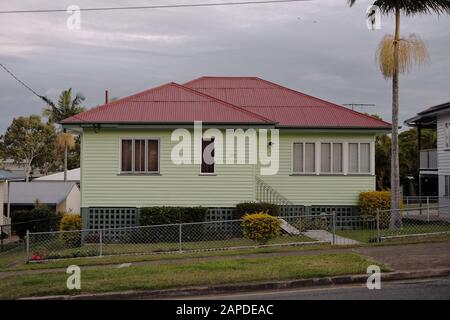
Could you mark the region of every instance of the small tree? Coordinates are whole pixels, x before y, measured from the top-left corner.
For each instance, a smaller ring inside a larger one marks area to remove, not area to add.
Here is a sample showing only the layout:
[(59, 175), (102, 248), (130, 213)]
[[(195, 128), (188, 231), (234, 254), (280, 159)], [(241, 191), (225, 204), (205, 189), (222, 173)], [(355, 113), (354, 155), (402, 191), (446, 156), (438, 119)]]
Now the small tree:
[(28, 182), (33, 168), (49, 159), (49, 156), (53, 155), (56, 147), (56, 133), (54, 127), (50, 125), (44, 124), (39, 116), (33, 115), (29, 117), (20, 117), (13, 119), (12, 123), (7, 129), (5, 135), (0, 137), (0, 147), (5, 157), (13, 159), (15, 163), (23, 167), (24, 173)]
[[(72, 89), (71, 88), (62, 91), (56, 104), (48, 98), (45, 98), (47, 106), (43, 111), (43, 115), (47, 117), (50, 124), (54, 124), (84, 111), (86, 110), (82, 105), (85, 99), (85, 98), (81, 93), (77, 93), (73, 99), (72, 94)], [(68, 161), (77, 162), (74, 166), (79, 167), (79, 148), (76, 149), (76, 142), (73, 135), (67, 133), (60, 130), (58, 134), (58, 144), (64, 151), (64, 181), (68, 180), (67, 179)], [(69, 151), (75, 148), (75, 155), (70, 161), (69, 158)]]

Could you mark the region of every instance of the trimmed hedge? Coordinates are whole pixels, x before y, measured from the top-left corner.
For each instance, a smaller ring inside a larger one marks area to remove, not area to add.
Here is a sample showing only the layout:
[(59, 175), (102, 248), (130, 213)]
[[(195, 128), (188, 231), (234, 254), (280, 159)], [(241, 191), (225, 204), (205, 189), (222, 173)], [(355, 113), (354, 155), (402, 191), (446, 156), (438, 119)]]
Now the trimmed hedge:
[(233, 219), (241, 219), (245, 214), (264, 213), (268, 214), (272, 216), (280, 216), (280, 209), (278, 205), (273, 204), (265, 202), (243, 202), (245, 203), (240, 203), (236, 205), (236, 207), (233, 211)]
[[(360, 214), (363, 216), (377, 217), (376, 216), (377, 209), (382, 210), (389, 210), (391, 207), (391, 195), (390, 191), (370, 191), (366, 192), (362, 192), (359, 194), (358, 205), (360, 210)], [(380, 227), (385, 228), (389, 227), (390, 219), (390, 212), (380, 212)], [(400, 208), (404, 207), (402, 201), (400, 201)]]
[[(141, 208), (140, 215), (140, 226), (163, 225), (169, 225), (165, 226), (152, 228), (142, 228), (133, 235), (135, 239), (139, 239), (138, 241), (145, 243), (172, 242), (179, 242), (179, 227), (177, 224), (181, 223), (204, 222), (208, 212), (208, 208), (202, 207), (147, 207)], [(192, 225), (183, 226), (182, 233), (183, 241), (195, 241), (204, 240), (205, 236), (205, 224), (194, 224)]]
[(140, 209), (140, 225), (143, 226), (149, 225), (172, 224), (181, 223), (198, 222), (202, 222), (206, 220), (208, 209), (204, 207), (145, 207)]
[(260, 245), (268, 244), (268, 241), (280, 235), (281, 229), (281, 224), (279, 219), (271, 215), (267, 214), (263, 212), (259, 212), (261, 213), (247, 214), (243, 216), (242, 226), (243, 232), (243, 236), (256, 242)]
[(12, 227), (18, 237), (23, 238), (26, 234), (27, 229), (31, 232), (44, 232), (57, 230), (58, 228), (61, 217), (61, 215), (56, 213), (48, 208), (47, 206), (41, 204), (37, 204), (36, 207), (31, 210), (16, 210), (11, 213), (11, 222), (13, 225)]

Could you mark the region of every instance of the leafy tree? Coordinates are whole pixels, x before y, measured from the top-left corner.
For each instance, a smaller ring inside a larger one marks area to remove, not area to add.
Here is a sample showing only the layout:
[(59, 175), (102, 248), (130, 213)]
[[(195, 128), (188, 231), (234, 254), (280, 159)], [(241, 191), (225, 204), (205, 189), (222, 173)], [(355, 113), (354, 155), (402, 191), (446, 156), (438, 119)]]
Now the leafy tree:
[[(402, 224), (401, 216), (397, 210), (400, 206), (400, 183), (399, 160), (399, 151), (398, 140), (399, 136), (398, 127), (399, 99), (399, 74), (407, 72), (415, 63), (420, 64), (428, 60), (428, 53), (426, 47), (417, 35), (411, 35), (407, 38), (401, 38), (400, 33), (400, 24), (401, 14), (408, 16), (420, 14), (429, 14), (434, 13), (441, 14), (446, 13), (450, 14), (450, 0), (376, 0), (373, 4), (379, 7), (382, 13), (387, 15), (390, 14), (395, 14), (395, 34), (385, 36), (379, 45), (377, 55), (379, 67), (382, 73), (385, 78), (392, 78), (392, 132), (391, 155), (391, 208), (394, 209), (390, 223), (390, 228), (399, 228)], [(347, 0), (350, 6), (356, 3), (356, 0)]]
[[(48, 119), (49, 123), (58, 123), (61, 121), (84, 111), (85, 109), (82, 104), (86, 98), (80, 93), (77, 93), (73, 99), (72, 96), (72, 90), (70, 87), (69, 89), (62, 91), (56, 104), (48, 98), (44, 98), (48, 105), (43, 111), (43, 115), (49, 118)], [(58, 134), (58, 146), (64, 150), (64, 181), (67, 181), (67, 175), (68, 163), (70, 163), (72, 168), (79, 167), (79, 139), (74, 139), (73, 135), (60, 131)], [(75, 150), (75, 152), (69, 154), (69, 150)]]
[(31, 170), (44, 162), (48, 162), (53, 154), (56, 147), (56, 134), (54, 126), (43, 123), (38, 115), (33, 115), (29, 117), (20, 117), (13, 119), (12, 123), (7, 129), (5, 135), (0, 137), (0, 148), (6, 157), (14, 160), (18, 165), (22, 166), (26, 177), (26, 181), (29, 181)]

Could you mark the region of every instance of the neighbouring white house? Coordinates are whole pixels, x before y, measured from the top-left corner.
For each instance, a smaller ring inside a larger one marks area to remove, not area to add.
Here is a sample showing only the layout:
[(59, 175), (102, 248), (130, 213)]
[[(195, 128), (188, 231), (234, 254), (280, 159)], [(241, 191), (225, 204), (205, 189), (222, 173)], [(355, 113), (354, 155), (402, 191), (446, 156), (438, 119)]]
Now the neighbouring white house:
[(11, 223), (11, 218), (9, 214), (9, 210), (4, 210), (4, 203), (8, 204), (8, 187), (11, 181), (18, 181), (23, 180), (23, 177), (19, 176), (12, 172), (7, 170), (0, 170), (0, 225), (6, 225)]
[[(425, 179), (437, 179), (439, 202), (440, 206), (450, 206), (450, 101), (442, 104), (430, 107), (419, 113), (415, 116), (405, 121), (408, 126), (416, 127), (418, 132), (419, 166), (419, 196), (423, 196), (423, 184)], [(437, 144), (436, 149), (422, 149), (421, 144), (421, 129), (430, 128), (436, 130), (437, 136)]]
[[(9, 190), (10, 208), (11, 212), (15, 210), (22, 210), (31, 209), (37, 201), (42, 204), (44, 204), (57, 212), (80, 213), (80, 190), (76, 182), (52, 181), (34, 181), (30, 182), (9, 182)], [(8, 203), (8, 193), (5, 187), (3, 189), (3, 199), (4, 203)]]
[[(33, 181), (64, 181), (64, 172), (58, 172), (56, 173), (34, 179)], [(79, 186), (80, 180), (80, 168), (76, 168), (67, 171), (67, 181), (77, 183)]]

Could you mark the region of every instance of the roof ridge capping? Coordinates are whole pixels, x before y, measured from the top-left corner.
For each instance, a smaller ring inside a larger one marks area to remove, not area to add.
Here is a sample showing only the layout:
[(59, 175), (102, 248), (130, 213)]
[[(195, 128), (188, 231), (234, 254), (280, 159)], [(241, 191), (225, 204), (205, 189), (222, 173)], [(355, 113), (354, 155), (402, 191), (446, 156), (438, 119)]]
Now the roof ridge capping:
[[(169, 85), (176, 84), (175, 82), (168, 82), (161, 85), (136, 93), (115, 100), (104, 104), (98, 105), (92, 108), (78, 114), (62, 120), (60, 123), (63, 123), (72, 121), (72, 119), (77, 120), (83, 122), (82, 116), (94, 113), (106, 108), (114, 105), (121, 102), (127, 101), (132, 98), (141, 95), (160, 89)], [(86, 120), (87, 124), (92, 122)]]
[(244, 113), (248, 114), (261, 120), (268, 123), (273, 124), (277, 123), (277, 122), (271, 119), (265, 117), (256, 113), (252, 112), (223, 100), (217, 98), (204, 93), (177, 83), (174, 82), (172, 83), (184, 89), (196, 94), (209, 98), (222, 104), (228, 107), (230, 107)]

